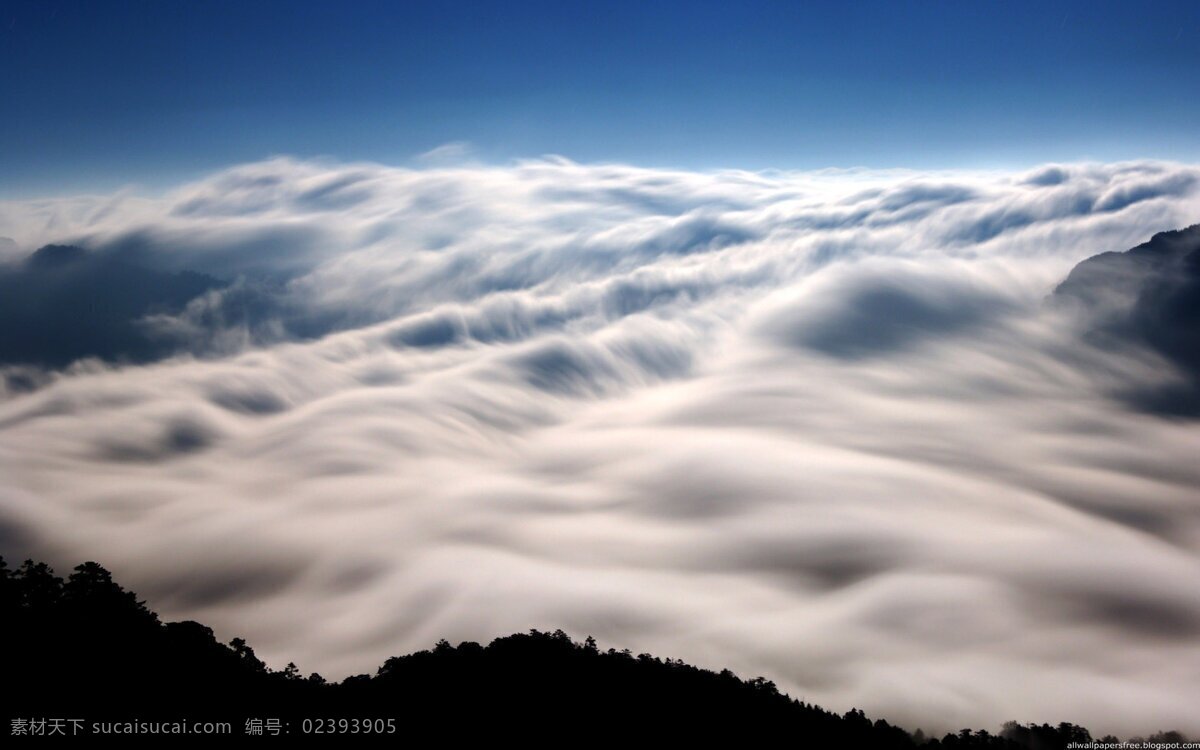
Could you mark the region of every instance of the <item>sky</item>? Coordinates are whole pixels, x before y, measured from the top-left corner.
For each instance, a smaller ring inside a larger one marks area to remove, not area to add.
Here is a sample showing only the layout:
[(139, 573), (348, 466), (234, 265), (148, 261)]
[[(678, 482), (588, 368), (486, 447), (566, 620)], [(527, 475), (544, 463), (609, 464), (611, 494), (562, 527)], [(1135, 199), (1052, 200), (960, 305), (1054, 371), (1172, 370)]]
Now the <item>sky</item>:
[(0, 192), (25, 197), (131, 184), (150, 190), (229, 165), (283, 154), (403, 163), (447, 143), (465, 143), (487, 163), (556, 153), (574, 160), (691, 168), (956, 167), (1028, 166), (1048, 160), (1191, 159), (1197, 156), (1194, 127), (1200, 107), (1195, 84), (1200, 63), (1200, 8), (1191, 2), (763, 3), (663, 2), (562, 3), (380, 2), (109, 2), (5, 0), (0, 5), (0, 143)]
[(532, 627), (771, 680), (789, 694), (842, 713), (855, 706), (911, 730), (999, 729), (1003, 721), (1071, 722), (1125, 737), (1173, 728), (1200, 735), (1200, 430), (1200, 156), (1194, 149), (1197, 6), (991, 3), (718, 4), (84, 3), (0, 2), (0, 555), (43, 560), (61, 572), (97, 560), (166, 620), (200, 620), (224, 641), (243, 636), (266, 661), (340, 679), (444, 639), (485, 641)]

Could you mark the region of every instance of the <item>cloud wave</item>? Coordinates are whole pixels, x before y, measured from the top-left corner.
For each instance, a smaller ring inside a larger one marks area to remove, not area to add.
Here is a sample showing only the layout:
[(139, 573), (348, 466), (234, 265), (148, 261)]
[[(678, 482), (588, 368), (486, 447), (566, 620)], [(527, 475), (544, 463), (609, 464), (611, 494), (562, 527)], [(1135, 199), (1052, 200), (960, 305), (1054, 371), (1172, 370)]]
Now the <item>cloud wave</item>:
[(1194, 422), (1138, 411), (1114, 395), (1130, 384), (1168, 384), (1180, 374), (1150, 347), (1097, 345), (1076, 313), (1044, 302), (1074, 265), (1095, 253), (1124, 250), (1200, 215), (1199, 167), (1165, 163), (1051, 165), (1031, 172), (696, 173), (543, 159), (505, 167), (451, 166), (414, 170), (279, 159), (237, 167), (152, 199), (124, 194), (0, 203), (6, 257), (55, 241), (126, 256), (161, 272), (198, 271), (227, 284), (142, 322), (178, 342), (177, 355), (139, 367), (84, 360), (56, 372), (10, 367), (0, 411), (0, 544), (7, 554), (101, 560), (167, 617), (202, 619), (225, 638), (244, 634), (264, 657), (340, 677), (441, 638), (480, 640), (533, 626), (593, 634), (605, 643), (770, 677), (791, 693), (842, 711), (854, 705), (928, 732), (1020, 720), (1080, 722), (1099, 732), (1142, 733), (1167, 726), (1198, 733), (1200, 630), (1200, 435)]

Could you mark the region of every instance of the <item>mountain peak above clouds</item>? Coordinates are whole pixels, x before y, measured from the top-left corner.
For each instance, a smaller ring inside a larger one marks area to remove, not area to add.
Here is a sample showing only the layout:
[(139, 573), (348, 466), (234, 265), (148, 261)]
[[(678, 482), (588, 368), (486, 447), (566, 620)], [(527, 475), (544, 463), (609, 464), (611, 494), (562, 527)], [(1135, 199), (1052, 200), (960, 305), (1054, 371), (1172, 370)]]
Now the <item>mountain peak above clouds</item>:
[(1169, 362), (1178, 372), (1180, 382), (1165, 388), (1138, 389), (1125, 395), (1127, 400), (1144, 410), (1167, 416), (1200, 416), (1200, 223), (1183, 229), (1157, 233), (1150, 240), (1127, 251), (1100, 254), (1078, 264), (1054, 293), (1054, 301), (1077, 310), (1084, 316), (1086, 334), (1092, 341), (1104, 346), (1130, 345), (1150, 350)]

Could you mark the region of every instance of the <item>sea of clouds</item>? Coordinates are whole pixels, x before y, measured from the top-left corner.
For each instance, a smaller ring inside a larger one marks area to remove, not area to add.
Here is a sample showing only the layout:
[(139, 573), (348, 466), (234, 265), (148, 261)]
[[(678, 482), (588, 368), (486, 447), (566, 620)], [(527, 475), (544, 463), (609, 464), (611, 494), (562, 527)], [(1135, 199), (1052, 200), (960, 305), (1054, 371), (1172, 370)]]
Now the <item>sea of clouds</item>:
[(153, 198), (130, 193), (0, 203), (0, 260), (14, 261), (49, 241), (130, 253), (164, 270), (192, 269), (230, 281), (177, 313), (150, 316), (144, 326), (178, 343), (180, 355), (142, 366), (82, 361), (60, 372), (32, 373), (0, 396), (0, 543), (7, 558), (48, 558), (64, 573), (81, 560), (97, 559), (167, 619), (200, 619), (226, 640), (243, 635), (276, 668), (289, 660), (333, 678), (374, 669), (390, 654), (539, 627), (774, 681), (791, 694), (841, 712), (855, 705), (912, 729), (996, 728), (1005, 719), (1079, 722), (1098, 732), (1200, 731), (1200, 430), (1197, 422), (1140, 412), (1113, 396), (1132, 385), (1168, 385), (1181, 376), (1152, 352), (1087, 342), (1079, 319), (1046, 299), (1079, 260), (1127, 248), (1200, 218), (1200, 167), (1167, 163), (1053, 165), (1026, 172), (690, 172), (540, 160), (499, 167), (468, 164), (417, 169), (279, 159), (236, 167)]

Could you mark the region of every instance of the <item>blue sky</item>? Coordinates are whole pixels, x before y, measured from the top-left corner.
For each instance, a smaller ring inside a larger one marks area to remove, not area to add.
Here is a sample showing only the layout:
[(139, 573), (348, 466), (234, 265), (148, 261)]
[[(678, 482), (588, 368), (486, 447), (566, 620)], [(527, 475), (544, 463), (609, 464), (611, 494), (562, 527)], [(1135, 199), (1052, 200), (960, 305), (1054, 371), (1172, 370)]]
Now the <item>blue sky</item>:
[(489, 162), (554, 153), (585, 162), (608, 161), (694, 168), (948, 167), (1013, 166), (1053, 160), (1155, 158), (1194, 160), (1199, 150), (1194, 134), (1200, 111), (1200, 3), (1037, 3), (981, 2), (733, 3), (215, 2), (69, 2), (61, 0), (0, 0), (0, 194), (13, 197), (137, 184), (152, 187), (235, 163), (282, 153), (402, 163), (445, 142), (469, 141), (476, 157)]

